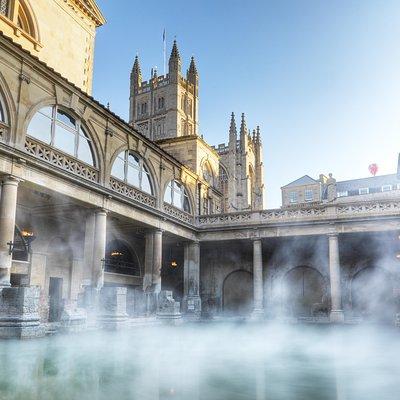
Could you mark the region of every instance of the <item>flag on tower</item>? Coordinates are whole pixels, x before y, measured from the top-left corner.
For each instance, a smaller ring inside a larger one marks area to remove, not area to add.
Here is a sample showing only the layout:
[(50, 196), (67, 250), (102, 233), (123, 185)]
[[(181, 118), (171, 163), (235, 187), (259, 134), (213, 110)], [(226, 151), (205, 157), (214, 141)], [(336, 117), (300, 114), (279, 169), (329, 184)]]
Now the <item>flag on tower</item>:
[(164, 27), (163, 34), (163, 61), (164, 73), (164, 77), (166, 74), (166, 30)]

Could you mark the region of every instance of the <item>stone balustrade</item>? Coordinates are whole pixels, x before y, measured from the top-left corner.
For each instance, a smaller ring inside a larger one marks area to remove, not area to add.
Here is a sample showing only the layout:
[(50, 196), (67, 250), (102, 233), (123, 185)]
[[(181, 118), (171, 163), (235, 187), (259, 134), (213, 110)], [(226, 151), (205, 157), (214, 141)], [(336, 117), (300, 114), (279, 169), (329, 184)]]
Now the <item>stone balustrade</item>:
[(151, 207), (156, 208), (156, 198), (153, 196), (142, 191), (115, 178), (111, 177), (110, 180), (110, 188), (115, 191), (129, 198)]
[(25, 148), (26, 152), (46, 162), (63, 170), (93, 182), (98, 182), (99, 178), (99, 173), (97, 169), (62, 152), (49, 145), (47, 145), (32, 138), (27, 136), (25, 140)]
[(224, 214), (201, 216), (196, 218), (197, 227), (204, 228), (227, 225), (247, 225), (252, 224), (256, 225), (263, 224), (273, 224), (287, 222), (309, 222), (314, 221), (350, 219), (355, 218), (368, 217), (393, 216), (400, 215), (400, 200), (389, 200), (387, 201), (380, 201), (350, 204), (323, 204), (311, 207), (301, 207), (282, 209), (274, 209), (251, 212), (241, 212)]

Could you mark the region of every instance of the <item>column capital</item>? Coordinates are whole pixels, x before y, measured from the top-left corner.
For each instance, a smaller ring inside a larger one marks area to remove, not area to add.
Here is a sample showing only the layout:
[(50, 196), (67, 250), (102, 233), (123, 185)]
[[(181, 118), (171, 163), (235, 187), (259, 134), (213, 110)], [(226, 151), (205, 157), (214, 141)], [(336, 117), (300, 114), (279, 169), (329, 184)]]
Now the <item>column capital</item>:
[(329, 237), (327, 238), (338, 238), (339, 234), (338, 232), (330, 232), (325, 235)]
[(109, 211), (103, 208), (99, 208), (95, 210), (95, 214), (103, 214), (107, 215)]
[(17, 177), (13, 175), (4, 175), (6, 176), (2, 176), (1, 180), (3, 185), (13, 185), (17, 186), (22, 180), (22, 179)]

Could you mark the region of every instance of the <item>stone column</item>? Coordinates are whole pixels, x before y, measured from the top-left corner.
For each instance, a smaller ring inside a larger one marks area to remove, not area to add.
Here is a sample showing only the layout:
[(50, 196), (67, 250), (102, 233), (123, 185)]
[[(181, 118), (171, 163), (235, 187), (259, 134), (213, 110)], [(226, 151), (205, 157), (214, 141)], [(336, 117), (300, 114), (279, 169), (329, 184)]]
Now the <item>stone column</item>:
[(329, 266), (330, 276), (331, 298), (331, 309), (330, 318), (331, 322), (340, 323), (344, 321), (344, 316), (342, 308), (341, 291), (340, 267), (339, 250), (338, 236), (336, 233), (328, 234), (329, 246)]
[(17, 197), (18, 185), (19, 181), (17, 178), (10, 176), (3, 177), (0, 206), (0, 286), (10, 286), (10, 272), (12, 260), (12, 256), (9, 251), (9, 246), (7, 243), (14, 241), (15, 219), (16, 213)]
[(186, 314), (194, 316), (197, 318), (200, 317), (201, 311), (200, 286), (200, 245), (198, 241), (188, 242), (184, 244), (184, 286), (183, 309)]
[(254, 301), (253, 316), (263, 316), (264, 312), (263, 299), (264, 296), (263, 291), (263, 276), (262, 253), (262, 244), (261, 239), (254, 239), (253, 242), (253, 279)]
[(153, 244), (153, 279), (152, 279), (154, 287), (154, 292), (158, 294), (161, 290), (161, 279), (162, 257), (162, 231), (163, 230), (159, 229), (154, 231)]
[(104, 209), (100, 209), (95, 212), (95, 227), (93, 249), (92, 281), (92, 285), (94, 289), (100, 290), (104, 283), (104, 262), (106, 247), (106, 231), (107, 213)]

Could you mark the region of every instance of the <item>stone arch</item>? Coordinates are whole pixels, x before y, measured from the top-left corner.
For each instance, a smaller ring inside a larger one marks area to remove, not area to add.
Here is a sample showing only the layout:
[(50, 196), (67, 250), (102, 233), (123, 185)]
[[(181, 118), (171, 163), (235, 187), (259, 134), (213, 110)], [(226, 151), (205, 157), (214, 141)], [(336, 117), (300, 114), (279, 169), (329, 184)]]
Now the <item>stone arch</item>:
[(229, 315), (247, 315), (251, 313), (253, 306), (253, 273), (243, 269), (238, 269), (228, 274), (223, 281), (222, 292), (222, 308), (224, 312)]
[(106, 248), (105, 263), (105, 267), (106, 271), (120, 273), (130, 275), (138, 276), (142, 276), (142, 266), (137, 252), (133, 246), (131, 246), (129, 242), (123, 239), (115, 237), (111, 237), (107, 242)]
[(283, 312), (286, 315), (294, 317), (309, 317), (321, 314), (327, 314), (329, 310), (329, 304), (327, 292), (327, 284), (322, 274), (315, 268), (308, 266), (297, 266), (286, 272), (282, 279), (281, 296)]
[(115, 162), (118, 156), (123, 152), (127, 151), (131, 152), (143, 160), (143, 162), (150, 176), (150, 180), (153, 192), (152, 195), (158, 199), (160, 192), (160, 188), (157, 179), (157, 175), (153, 163), (138, 152), (136, 150), (130, 149), (124, 144), (120, 145), (113, 153), (110, 159), (110, 163), (107, 167), (106, 176), (112, 177), (112, 169)]
[(394, 286), (392, 277), (390, 273), (384, 269), (376, 266), (368, 266), (355, 273), (351, 279), (350, 290), (350, 298), (353, 315), (360, 317), (367, 320), (376, 320), (392, 322), (396, 311), (396, 306), (393, 291)]
[(103, 164), (103, 154), (101, 150), (101, 145), (98, 136), (93, 128), (92, 124), (87, 121), (78, 113), (73, 109), (67, 106), (62, 104), (58, 104), (53, 97), (49, 97), (31, 106), (26, 116), (24, 123), (23, 130), (24, 134), (23, 139), (24, 140), (33, 117), (42, 109), (46, 107), (58, 107), (64, 111), (69, 114), (74, 118), (81, 121), (86, 132), (90, 139), (92, 143), (92, 150), (95, 167), (101, 175), (103, 173), (102, 169)]
[(11, 135), (13, 129), (15, 125), (16, 117), (16, 110), (14, 100), (6, 80), (0, 70), (0, 101), (4, 114), (4, 119), (5, 119), (4, 123), (8, 128), (10, 132), (4, 132), (8, 135), (3, 136), (3, 140), (11, 140), (12, 136)]

